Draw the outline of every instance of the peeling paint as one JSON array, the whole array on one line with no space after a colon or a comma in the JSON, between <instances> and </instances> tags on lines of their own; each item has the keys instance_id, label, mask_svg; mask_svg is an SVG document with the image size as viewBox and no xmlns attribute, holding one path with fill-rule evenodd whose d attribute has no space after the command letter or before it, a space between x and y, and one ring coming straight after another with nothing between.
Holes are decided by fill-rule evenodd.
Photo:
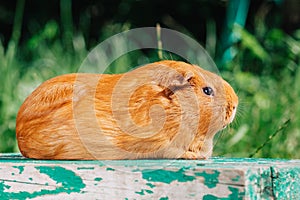
<instances>
[{"instance_id":1,"label":"peeling paint","mask_svg":"<svg viewBox=\"0 0 300 200\"><path fill-rule=\"evenodd\" d=\"M94 167L79 167L76 169L81 170L94 170Z\"/></svg>"},{"instance_id":2,"label":"peeling paint","mask_svg":"<svg viewBox=\"0 0 300 200\"><path fill-rule=\"evenodd\" d=\"M2 182L1 180L0 185L0 194L4 193L5 189L8 189L12 186L5 185L3 180ZM1 196L2 196L2 195L1 194Z\"/></svg>"},{"instance_id":3,"label":"peeling paint","mask_svg":"<svg viewBox=\"0 0 300 200\"><path fill-rule=\"evenodd\" d=\"M5 192L5 189L9 189L10 186L6 185L2 180L0 183L0 192L2 199L20 199L33 198L45 195L53 195L65 192L69 194L73 192L80 192L83 187L84 189L85 185L84 183L83 183L81 178L74 173L74 172L58 166L53 167L43 166L34 167L41 172L40 173L48 175L52 180L56 181L57 185L56 189L54 190L49 190L41 189L40 191L36 191L32 193L26 192L27 191L13 192ZM61 174L65 174L62 177Z\"/></svg>"},{"instance_id":4,"label":"peeling paint","mask_svg":"<svg viewBox=\"0 0 300 200\"><path fill-rule=\"evenodd\" d=\"M70 193L73 192L80 192L81 189L85 187L85 185L82 180L81 177L76 175L73 171L65 169L65 168L57 166L53 167L39 166L40 167L36 167L40 172L46 174L52 179L58 183L61 183L63 188L56 188L60 190L57 191ZM61 176L61 174L64 174L64 176Z\"/></svg>"},{"instance_id":5,"label":"peeling paint","mask_svg":"<svg viewBox=\"0 0 300 200\"><path fill-rule=\"evenodd\" d=\"M140 190L142 191L136 192L134 193L141 195L145 195L146 193L151 194L153 193L153 191L145 189Z\"/></svg>"},{"instance_id":6,"label":"peeling paint","mask_svg":"<svg viewBox=\"0 0 300 200\"><path fill-rule=\"evenodd\" d=\"M237 176L231 179L233 182L239 182L241 177L237 175Z\"/></svg>"},{"instance_id":7,"label":"peeling paint","mask_svg":"<svg viewBox=\"0 0 300 200\"><path fill-rule=\"evenodd\" d=\"M235 199L239 200L240 199L244 199L245 195L245 194L244 190L243 192L239 192L238 188L233 187L229 186L228 185L228 189L232 192L229 196L230 199Z\"/></svg>"},{"instance_id":8,"label":"peeling paint","mask_svg":"<svg viewBox=\"0 0 300 200\"><path fill-rule=\"evenodd\" d=\"M24 170L24 166L13 166L14 168L19 169L19 174L22 174Z\"/></svg>"},{"instance_id":9,"label":"peeling paint","mask_svg":"<svg viewBox=\"0 0 300 200\"><path fill-rule=\"evenodd\" d=\"M150 187L151 188L157 187L156 186L150 183L146 183L146 185Z\"/></svg>"},{"instance_id":10,"label":"peeling paint","mask_svg":"<svg viewBox=\"0 0 300 200\"><path fill-rule=\"evenodd\" d=\"M216 187L216 186L219 182L218 177L219 179L220 172L216 170L213 170L213 173L207 173L206 171L202 172L196 172L195 174L196 176L200 176L204 178L204 183L208 188L212 188Z\"/></svg>"},{"instance_id":11,"label":"peeling paint","mask_svg":"<svg viewBox=\"0 0 300 200\"><path fill-rule=\"evenodd\" d=\"M187 175L185 174L183 169L179 169L178 171L172 171L160 169L159 170L145 169L147 170L142 170L142 178L152 182L160 182L169 184L170 183L174 181L182 182L186 182L195 180L196 178L197 177Z\"/></svg>"},{"instance_id":12,"label":"peeling paint","mask_svg":"<svg viewBox=\"0 0 300 200\"><path fill-rule=\"evenodd\" d=\"M299 167L287 168L281 168L279 169L275 167L271 167L271 168L273 183L272 187L273 187L274 196L278 197L278 199L299 199L300 195L300 164Z\"/></svg>"},{"instance_id":13,"label":"peeling paint","mask_svg":"<svg viewBox=\"0 0 300 200\"><path fill-rule=\"evenodd\" d=\"M231 194L227 197L218 197L214 195L208 194L203 196L203 200L234 200L232 199L236 200L240 200L244 199L245 195L245 193L243 192L238 192L240 191L236 188L232 187L229 186L228 188L231 192Z\"/></svg>"},{"instance_id":14,"label":"peeling paint","mask_svg":"<svg viewBox=\"0 0 300 200\"><path fill-rule=\"evenodd\" d=\"M99 177L98 177L93 180L95 181L100 181L104 179L100 177Z\"/></svg>"},{"instance_id":15,"label":"peeling paint","mask_svg":"<svg viewBox=\"0 0 300 200\"><path fill-rule=\"evenodd\" d=\"M211 200L218 199L222 200L233 199L299 199L300 193L300 160L262 159L256 159L214 158L207 160L134 160L106 161L70 161L36 160L27 159L17 155L8 154L0 156L0 199L20 199L41 198L46 197L50 199L89 199L94 196L103 199L160 199L164 200L171 199L202 199Z\"/></svg>"},{"instance_id":16,"label":"peeling paint","mask_svg":"<svg viewBox=\"0 0 300 200\"><path fill-rule=\"evenodd\" d=\"M169 200L169 198L167 197L162 197L158 200Z\"/></svg>"}]
</instances>

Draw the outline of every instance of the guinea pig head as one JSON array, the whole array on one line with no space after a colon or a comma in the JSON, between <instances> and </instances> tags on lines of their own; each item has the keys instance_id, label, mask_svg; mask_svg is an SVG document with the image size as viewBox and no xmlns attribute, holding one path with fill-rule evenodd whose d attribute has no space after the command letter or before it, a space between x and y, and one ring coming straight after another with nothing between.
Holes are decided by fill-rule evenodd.
<instances>
[{"instance_id":1,"label":"guinea pig head","mask_svg":"<svg viewBox=\"0 0 300 200\"><path fill-rule=\"evenodd\" d=\"M219 130L225 128L228 124L232 122L235 116L238 104L238 98L233 89L228 83L219 76L209 71L203 69L198 66L182 62L168 61L164 61L160 63L166 64L171 69L166 76L166 72L160 73L158 71L157 79L161 79L167 89L166 92L169 91L169 95L186 92L189 96L185 98L193 98L190 96L196 97L198 100L193 102L197 103L200 110L200 124L204 127L212 124L211 131L207 130L208 134ZM194 105L188 105L192 107ZM159 75L163 77L162 79Z\"/></svg>"},{"instance_id":2,"label":"guinea pig head","mask_svg":"<svg viewBox=\"0 0 300 200\"><path fill-rule=\"evenodd\" d=\"M183 155L183 158L206 158L211 156L213 145L213 138L216 133L232 122L235 116L238 104L238 98L233 89L228 83L219 76L213 73L203 69L198 66L185 63L168 61L166 64L171 68L176 70L176 71L170 80L163 80L167 88L165 91L171 98L176 96L178 106L181 107L181 119L187 130L179 140L184 140L183 137L188 137L190 141L187 153ZM192 135L189 135L188 131L190 131Z\"/></svg>"},{"instance_id":3,"label":"guinea pig head","mask_svg":"<svg viewBox=\"0 0 300 200\"><path fill-rule=\"evenodd\" d=\"M193 86L199 100L202 117L200 115L200 123L204 126L203 122L208 125L208 129L206 132L207 136L212 136L218 131L224 128L233 121L235 116L238 104L238 98L233 89L228 83L219 76L215 74L205 70L195 65L196 70L194 78L190 81Z\"/></svg>"}]
</instances>

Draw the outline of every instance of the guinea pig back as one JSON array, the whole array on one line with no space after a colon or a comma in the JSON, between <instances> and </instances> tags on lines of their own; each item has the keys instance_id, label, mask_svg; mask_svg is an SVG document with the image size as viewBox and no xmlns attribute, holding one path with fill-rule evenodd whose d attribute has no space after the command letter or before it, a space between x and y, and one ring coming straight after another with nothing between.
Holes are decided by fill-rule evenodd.
<instances>
[{"instance_id":1,"label":"guinea pig back","mask_svg":"<svg viewBox=\"0 0 300 200\"><path fill-rule=\"evenodd\" d=\"M231 86L219 76L194 65L182 62L166 60L149 64L123 74L86 74L82 73L62 75L51 79L43 83L29 95L20 108L16 119L16 134L19 148L22 154L26 157L38 159L78 159L82 160L107 159L177 158L194 159L204 159L210 157L212 153L214 135L233 121L238 104L238 98Z\"/></svg>"}]
</instances>

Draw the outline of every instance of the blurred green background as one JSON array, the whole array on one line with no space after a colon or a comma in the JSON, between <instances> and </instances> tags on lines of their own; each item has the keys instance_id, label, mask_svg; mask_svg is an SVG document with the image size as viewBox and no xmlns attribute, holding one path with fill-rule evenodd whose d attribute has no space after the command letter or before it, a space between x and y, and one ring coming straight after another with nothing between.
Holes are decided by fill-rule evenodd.
<instances>
[{"instance_id":1,"label":"blurred green background","mask_svg":"<svg viewBox=\"0 0 300 200\"><path fill-rule=\"evenodd\" d=\"M117 0L87 1L55 0L51 1L25 0L14 1L1 1L0 6L0 152L18 152L18 147L15 138L15 118L21 104L29 93L42 82L54 76L77 71L81 63L90 50L105 39L115 34L132 28L150 26L154 27L158 23L163 27L179 31L196 39L208 52L215 61L222 75L236 90L240 99L240 104L236 120L231 126L218 134L215 138L214 156L243 157L300 158L300 20L300 0L264 0L260 1L236 0L193 0L187 1L175 0L171 1L150 0L146 1L138 0ZM114 69L140 64L136 56L151 61L160 59L152 50L134 53L123 56L114 62ZM176 55L165 53L164 58L175 59Z\"/></svg>"}]
</instances>

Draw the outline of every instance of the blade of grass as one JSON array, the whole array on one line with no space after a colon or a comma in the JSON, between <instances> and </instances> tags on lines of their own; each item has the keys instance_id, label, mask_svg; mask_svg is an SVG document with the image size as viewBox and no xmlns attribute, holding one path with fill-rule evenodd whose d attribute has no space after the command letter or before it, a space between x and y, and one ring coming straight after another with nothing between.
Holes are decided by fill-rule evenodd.
<instances>
[{"instance_id":1,"label":"blade of grass","mask_svg":"<svg viewBox=\"0 0 300 200\"><path fill-rule=\"evenodd\" d=\"M157 42L158 44L158 57L161 61L163 58L162 46L161 35L161 28L159 23L157 23L156 26Z\"/></svg>"},{"instance_id":2,"label":"blade of grass","mask_svg":"<svg viewBox=\"0 0 300 200\"><path fill-rule=\"evenodd\" d=\"M290 123L290 119L289 119L285 121L282 126L281 126L271 135L269 137L262 145L257 148L254 152L249 155L250 159L251 158L256 154L263 148L264 148L264 146L272 140L278 133L282 131L288 127Z\"/></svg>"}]
</instances>

